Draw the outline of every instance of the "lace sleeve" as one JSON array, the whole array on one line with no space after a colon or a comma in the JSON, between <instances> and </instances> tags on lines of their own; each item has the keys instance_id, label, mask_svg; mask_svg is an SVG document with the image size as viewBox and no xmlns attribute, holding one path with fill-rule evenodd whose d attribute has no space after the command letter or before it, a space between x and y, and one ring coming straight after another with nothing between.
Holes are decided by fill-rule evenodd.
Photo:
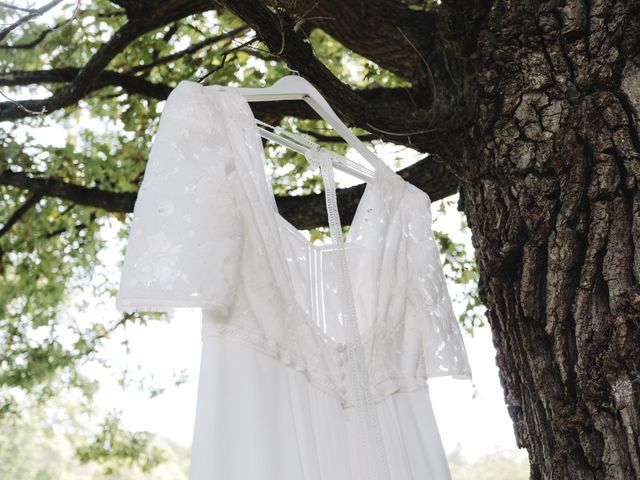
<instances>
[{"instance_id":1,"label":"lace sleeve","mask_svg":"<svg viewBox=\"0 0 640 480\"><path fill-rule=\"evenodd\" d=\"M415 233L409 247L410 266L409 296L413 307L412 311L421 338L428 376L451 376L456 378L471 379L471 371L459 324L452 306L436 241L432 231L431 201L425 193L420 191L421 202L415 210L411 220L411 230Z\"/></svg>"},{"instance_id":2,"label":"lace sleeve","mask_svg":"<svg viewBox=\"0 0 640 480\"><path fill-rule=\"evenodd\" d=\"M226 317L235 296L239 275L239 267L243 241L243 223L233 186L236 176L231 147L214 100L197 96L187 83L181 82L168 96L161 114L158 130L152 144L142 183L135 203L116 302L116 309L123 312L144 311L169 311L176 307L195 307L206 308Z\"/></svg>"}]
</instances>

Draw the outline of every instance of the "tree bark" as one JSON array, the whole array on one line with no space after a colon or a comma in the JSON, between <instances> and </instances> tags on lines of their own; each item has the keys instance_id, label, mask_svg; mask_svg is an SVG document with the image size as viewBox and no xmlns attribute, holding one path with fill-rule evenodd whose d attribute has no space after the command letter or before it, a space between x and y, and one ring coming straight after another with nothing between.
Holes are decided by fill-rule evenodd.
<instances>
[{"instance_id":1,"label":"tree bark","mask_svg":"<svg viewBox=\"0 0 640 480\"><path fill-rule=\"evenodd\" d=\"M640 215L640 145L638 123L640 116L640 10L637 2L606 0L561 2L494 2L486 27L478 36L478 121L467 138L467 162L456 169L461 179L460 208L466 213L473 236L480 276L480 297L487 308L505 399L514 422L517 444L529 451L532 479L640 479Z\"/></svg>"}]
</instances>

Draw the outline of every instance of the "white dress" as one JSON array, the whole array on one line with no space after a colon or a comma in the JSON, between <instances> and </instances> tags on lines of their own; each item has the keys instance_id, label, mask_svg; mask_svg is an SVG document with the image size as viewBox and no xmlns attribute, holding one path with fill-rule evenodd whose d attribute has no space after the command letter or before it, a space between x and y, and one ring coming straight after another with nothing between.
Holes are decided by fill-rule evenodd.
<instances>
[{"instance_id":1,"label":"white dress","mask_svg":"<svg viewBox=\"0 0 640 480\"><path fill-rule=\"evenodd\" d=\"M265 157L255 119L246 99L233 88L182 80L170 94L164 107L135 205L116 303L118 311L169 311L181 307L200 307L202 314L202 351L189 480L438 480L451 478L428 394L427 378L442 375L471 379L471 373L460 330L453 311L432 229L429 197L388 168L376 168L375 181L368 182L345 241L341 244L332 174L323 155L312 157L323 173L333 243L313 245L279 213L265 170Z\"/></svg>"}]
</instances>

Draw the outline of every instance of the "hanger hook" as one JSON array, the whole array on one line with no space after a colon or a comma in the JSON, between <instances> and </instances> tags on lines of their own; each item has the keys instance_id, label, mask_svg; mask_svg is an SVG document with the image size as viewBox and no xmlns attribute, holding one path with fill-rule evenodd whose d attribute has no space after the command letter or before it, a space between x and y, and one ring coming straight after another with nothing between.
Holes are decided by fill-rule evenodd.
<instances>
[{"instance_id":1,"label":"hanger hook","mask_svg":"<svg viewBox=\"0 0 640 480\"><path fill-rule=\"evenodd\" d=\"M319 168L331 165L331 153L323 147L318 145L314 145L306 150L304 154L307 160L311 166L315 168Z\"/></svg>"}]
</instances>

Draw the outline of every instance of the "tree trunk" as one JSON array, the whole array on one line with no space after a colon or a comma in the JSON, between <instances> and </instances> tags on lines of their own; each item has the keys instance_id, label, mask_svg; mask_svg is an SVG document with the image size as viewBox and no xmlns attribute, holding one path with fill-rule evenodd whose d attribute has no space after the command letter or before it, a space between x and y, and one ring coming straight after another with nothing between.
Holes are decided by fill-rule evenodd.
<instances>
[{"instance_id":1,"label":"tree trunk","mask_svg":"<svg viewBox=\"0 0 640 480\"><path fill-rule=\"evenodd\" d=\"M640 142L637 122L640 117L640 9L637 2L586 0L562 2L510 1L494 2L486 27L478 37L479 120L468 136L467 165L461 172L461 208L466 213L477 253L481 301L486 305L507 405L515 425L517 445L528 448L532 479L640 479L640 189Z\"/></svg>"}]
</instances>

